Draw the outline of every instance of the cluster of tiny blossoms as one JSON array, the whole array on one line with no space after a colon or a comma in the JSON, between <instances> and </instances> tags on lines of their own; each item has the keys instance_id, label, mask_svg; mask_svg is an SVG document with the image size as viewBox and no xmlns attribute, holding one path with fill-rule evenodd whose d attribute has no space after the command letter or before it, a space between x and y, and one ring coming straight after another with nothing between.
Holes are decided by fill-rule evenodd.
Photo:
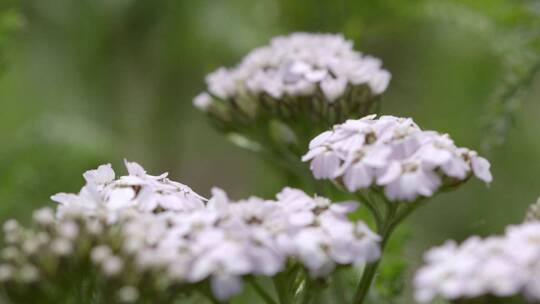
<instances>
[{"instance_id":1,"label":"cluster of tiny blossoms","mask_svg":"<svg viewBox=\"0 0 540 304\"><path fill-rule=\"evenodd\" d=\"M382 68L380 60L354 50L352 41L344 39L343 35L332 34L294 33L287 36L274 37L268 45L254 49L234 68L220 68L206 77L207 90L194 98L194 105L211 116L219 127L227 132L246 133L241 126L260 125L262 121L276 119L287 122L287 126L297 138L312 138L314 134L303 134L304 129L296 124L303 123L318 132L319 127L325 128L351 117L358 117L373 112L373 107L387 87L391 77L390 73ZM254 140L261 140L261 136L257 136Z\"/></svg>"},{"instance_id":2,"label":"cluster of tiny blossoms","mask_svg":"<svg viewBox=\"0 0 540 304\"><path fill-rule=\"evenodd\" d=\"M349 120L342 124L334 126L331 130L321 133L310 142L308 153L303 156L303 161L310 161L313 175L318 179L331 179L344 185L348 191L353 192L372 187L382 187L387 198L392 201L413 201L420 197L432 197L441 187L455 185L465 180L473 174L488 184L492 179L489 162L473 151L466 148L457 147L448 135L420 129L411 118L400 118L392 116L382 116L378 118L374 115L355 120Z\"/></svg>"},{"instance_id":3,"label":"cluster of tiny blossoms","mask_svg":"<svg viewBox=\"0 0 540 304\"><path fill-rule=\"evenodd\" d=\"M285 95L292 96L302 96L314 94L317 88L321 90L328 102L334 102L345 93L348 85L368 85L374 94L380 94L385 91L390 79L390 73L382 69L380 60L369 56L365 56L354 50L352 41L345 40L342 35L326 34L295 33L288 36L281 36L273 38L268 46L260 47L253 50L243 59L239 65L231 69L221 68L210 74L206 78L209 93L217 98L225 100L236 97L246 91L253 94L264 93L276 99L282 99ZM205 108L208 104L207 97L200 97L194 102L198 107Z\"/></svg>"},{"instance_id":4,"label":"cluster of tiny blossoms","mask_svg":"<svg viewBox=\"0 0 540 304\"><path fill-rule=\"evenodd\" d=\"M276 196L276 200L265 200L255 197L239 201L231 201L222 189L214 189L212 198L207 201L185 185L169 180L165 175L149 176L142 167L135 163L126 162L129 174L116 179L110 164L101 166L84 174L87 183L78 194L57 194L51 198L60 203L55 215L51 209L38 210L33 217L38 225L37 229L22 229L13 220L5 224L7 246L3 249L0 261L0 280L8 290L17 290L39 281L65 277L63 265L79 265L78 271L82 274L89 270L81 270L82 265L90 264L90 269L98 274L100 278L111 279L113 283L104 284L110 291L113 286L117 286L115 298L122 302L136 301L141 295L151 295L153 300L171 290L188 292L209 284L214 297L222 301L241 291L243 276L273 276L283 271L292 264L301 265L310 277L319 278L329 275L337 265L353 265L371 262L379 258L379 238L362 222L352 222L346 216L357 207L353 202L333 203L322 197L312 197L297 189L285 188ZM25 294L13 292L15 297Z\"/></svg>"},{"instance_id":5,"label":"cluster of tiny blossoms","mask_svg":"<svg viewBox=\"0 0 540 304\"><path fill-rule=\"evenodd\" d=\"M483 239L476 237L472 237L460 245L450 241L427 252L425 256L426 265L419 269L414 280L416 298L418 302L425 303L433 302L437 298L442 298L447 300L464 302L468 299L472 300L485 296L505 298L519 295L523 297L522 301L529 301L534 304L540 301L540 222L536 221L508 227L505 235Z\"/></svg>"}]
</instances>

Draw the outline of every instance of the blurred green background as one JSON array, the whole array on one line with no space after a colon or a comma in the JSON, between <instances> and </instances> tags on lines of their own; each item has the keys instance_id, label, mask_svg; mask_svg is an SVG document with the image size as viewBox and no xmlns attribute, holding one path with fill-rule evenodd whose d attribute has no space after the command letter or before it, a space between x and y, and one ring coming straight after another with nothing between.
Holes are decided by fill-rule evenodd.
<instances>
[{"instance_id":1,"label":"blurred green background","mask_svg":"<svg viewBox=\"0 0 540 304\"><path fill-rule=\"evenodd\" d=\"M382 113L413 117L422 127L450 133L459 145L482 150L492 163L495 182L488 188L475 181L452 193L441 195L411 218L412 234L404 257L415 266L420 262L420 252L449 238L460 240L471 234L500 233L507 224L521 222L527 206L540 195L540 80L535 76L540 63L540 0L498 0L410 0L355 1L223 0L174 1L170 0L64 0L32 1L0 0L0 219L11 217L28 219L33 208L52 204L47 197L59 191L75 192L83 185L82 172L109 161L123 174L122 158L138 161L153 174L169 171L172 178L187 184L205 196L214 185L225 188L235 199L253 194L269 196L284 185L255 156L230 144L207 124L206 118L192 107L191 98L204 88L204 75L222 65L231 66L251 49L267 43L271 37L296 31L341 32L354 41L357 49L381 58L394 77L383 102Z\"/></svg>"}]
</instances>

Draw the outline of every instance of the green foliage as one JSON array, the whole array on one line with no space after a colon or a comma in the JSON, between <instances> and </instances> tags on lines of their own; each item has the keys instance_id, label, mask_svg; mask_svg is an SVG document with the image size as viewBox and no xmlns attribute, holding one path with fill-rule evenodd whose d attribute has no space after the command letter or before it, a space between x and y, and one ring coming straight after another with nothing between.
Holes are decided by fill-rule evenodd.
<instances>
[{"instance_id":1,"label":"green foliage","mask_svg":"<svg viewBox=\"0 0 540 304\"><path fill-rule=\"evenodd\" d=\"M498 58L501 68L487 111L483 118L486 135L483 140L482 146L486 151L493 146L503 144L510 128L514 125L517 114L521 107L526 94L526 90L540 70L540 10L537 1L500 1L434 1L426 3L425 10L428 16L447 22L458 29L471 32L485 43Z\"/></svg>"},{"instance_id":2,"label":"green foliage","mask_svg":"<svg viewBox=\"0 0 540 304\"><path fill-rule=\"evenodd\" d=\"M225 187L238 197L275 192L280 182L250 155L232 147L205 124L204 118L191 107L191 98L203 88L203 75L219 66L232 64L252 48L264 44L272 36L300 30L341 32L356 41L359 49L382 59L394 77L383 103L383 113L413 116L424 125L451 133L460 143L493 147L508 138L509 144L493 152L495 182L488 193L475 185L468 185L462 192L443 197L421 211L410 228L415 237L405 246L400 240L409 233L398 231L383 262L374 299L386 301L410 285L404 276L403 262L418 263L421 251L446 239L499 231L506 223L520 221L527 204L537 198L540 181L529 177L540 170L538 133L538 104L523 102L537 98L529 95L538 87L537 75L540 55L538 0L446 0L314 1L310 0L152 1L134 0L112 1L74 1L70 0L26 1L5 0L0 3L0 218L14 217L27 219L33 208L50 203L47 197L59 191L73 191L80 187L79 173L103 162L119 163L123 157L139 160L153 171L171 170L171 175L204 193L213 185ZM359 273L340 273L346 289L354 289ZM253 303L253 297L237 299L237 303ZM405 295L401 303L412 303ZM412 252L405 261L403 252Z\"/></svg>"},{"instance_id":3,"label":"green foliage","mask_svg":"<svg viewBox=\"0 0 540 304\"><path fill-rule=\"evenodd\" d=\"M5 53L6 44L10 43L12 33L21 27L23 22L18 9L17 2L14 0L9 0L7 1L3 1L0 5L0 71L3 70L5 63Z\"/></svg>"}]
</instances>

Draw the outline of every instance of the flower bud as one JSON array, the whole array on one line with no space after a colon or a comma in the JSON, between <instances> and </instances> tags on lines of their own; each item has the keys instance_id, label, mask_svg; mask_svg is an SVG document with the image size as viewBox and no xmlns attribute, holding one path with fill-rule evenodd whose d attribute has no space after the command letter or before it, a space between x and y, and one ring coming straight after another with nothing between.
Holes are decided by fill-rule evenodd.
<instances>
[{"instance_id":1,"label":"flower bud","mask_svg":"<svg viewBox=\"0 0 540 304\"><path fill-rule=\"evenodd\" d=\"M55 221L54 211L50 208L42 208L34 212L33 217L34 222L39 225L46 226L53 224Z\"/></svg>"},{"instance_id":2,"label":"flower bud","mask_svg":"<svg viewBox=\"0 0 540 304\"><path fill-rule=\"evenodd\" d=\"M118 290L117 295L119 302L124 303L133 303L137 301L139 297L139 292L136 287L130 286L124 286Z\"/></svg>"},{"instance_id":3,"label":"flower bud","mask_svg":"<svg viewBox=\"0 0 540 304\"><path fill-rule=\"evenodd\" d=\"M108 276L114 276L120 273L123 267L123 261L120 257L116 256L108 256L102 263L102 269L105 275Z\"/></svg>"},{"instance_id":4,"label":"flower bud","mask_svg":"<svg viewBox=\"0 0 540 304\"><path fill-rule=\"evenodd\" d=\"M35 282L39 277L39 273L38 269L34 266L29 264L25 264L20 268L19 275L20 278L22 282L28 283Z\"/></svg>"},{"instance_id":5,"label":"flower bud","mask_svg":"<svg viewBox=\"0 0 540 304\"><path fill-rule=\"evenodd\" d=\"M94 247L91 252L90 255L92 261L96 264L100 264L103 262L112 255L112 251L109 246L103 245L99 245L101 246Z\"/></svg>"},{"instance_id":6,"label":"flower bud","mask_svg":"<svg viewBox=\"0 0 540 304\"><path fill-rule=\"evenodd\" d=\"M69 220L70 221L61 222L58 227L58 231L59 235L67 239L74 239L78 236L79 232L79 228L77 224L73 221Z\"/></svg>"},{"instance_id":7,"label":"flower bud","mask_svg":"<svg viewBox=\"0 0 540 304\"><path fill-rule=\"evenodd\" d=\"M68 239L64 238L56 238L51 244L51 248L52 252L59 256L66 256L70 255L73 251L74 250L72 242Z\"/></svg>"},{"instance_id":8,"label":"flower bud","mask_svg":"<svg viewBox=\"0 0 540 304\"><path fill-rule=\"evenodd\" d=\"M4 282L10 280L13 276L14 270L12 266L8 264L1 264L0 267L0 282Z\"/></svg>"}]
</instances>

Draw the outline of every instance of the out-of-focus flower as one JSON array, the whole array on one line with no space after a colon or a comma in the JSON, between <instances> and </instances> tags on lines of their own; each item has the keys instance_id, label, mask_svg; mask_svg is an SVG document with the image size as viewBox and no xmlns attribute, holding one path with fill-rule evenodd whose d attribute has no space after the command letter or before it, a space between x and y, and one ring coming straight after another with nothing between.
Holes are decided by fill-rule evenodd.
<instances>
[{"instance_id":1,"label":"out-of-focus flower","mask_svg":"<svg viewBox=\"0 0 540 304\"><path fill-rule=\"evenodd\" d=\"M334 34L294 33L287 36L274 37L268 45L254 49L234 68L220 68L206 77L207 91L196 96L193 102L197 108L209 114L218 127L226 133L240 135L263 146L281 144L297 144L298 149L291 149L294 154L304 148L305 141L321 131L348 118L357 118L372 112L382 93L386 90L391 77L390 73L382 68L382 64L380 60L354 50L352 41L345 39L342 35Z\"/></svg>"},{"instance_id":2,"label":"out-of-focus flower","mask_svg":"<svg viewBox=\"0 0 540 304\"><path fill-rule=\"evenodd\" d=\"M342 124L336 125L330 130L322 133L311 141L308 151L301 160L311 162L311 170L316 179L330 179L342 184L348 191L353 192L363 189L380 187L384 189L385 196L392 201L413 201L420 197L432 197L441 187L457 185L474 175L488 184L492 179L489 162L473 151L466 148L457 147L447 134L421 130L410 118L400 118L392 116L382 116L377 118L373 114L357 120L349 120Z\"/></svg>"},{"instance_id":3,"label":"out-of-focus flower","mask_svg":"<svg viewBox=\"0 0 540 304\"><path fill-rule=\"evenodd\" d=\"M272 277L286 269L292 263L304 267L312 278L327 277L337 265L362 265L376 260L380 257L379 243L381 239L362 222L351 222L347 216L357 208L354 202L334 203L323 197L311 197L299 189L286 188L276 195L276 200L266 200L255 197L238 201L231 201L224 191L216 188L211 199L207 201L182 184L167 179L165 174L158 176L148 175L144 169L136 163L126 162L129 175L116 178L110 164L84 173L87 183L78 194L60 194L52 197L59 203L56 219L52 209L39 209L34 213L35 229L22 228L15 220L4 223L4 230L9 241L1 255L0 282L5 281L9 289L16 282L21 292L31 286L25 284L44 278L48 279L48 285L59 283L68 275L55 265L69 264L73 276L80 274L82 280L89 264L94 266L93 271L116 290L113 297L124 303L148 294L164 294L189 290L190 286L208 284L216 299L225 300L241 291L244 276L263 276ZM22 270L21 261L34 270L32 275L25 267L25 281L13 281ZM150 284L147 278L156 278Z\"/></svg>"},{"instance_id":4,"label":"out-of-focus flower","mask_svg":"<svg viewBox=\"0 0 540 304\"><path fill-rule=\"evenodd\" d=\"M540 198L539 198L536 203L531 205L527 211L525 218L526 221L535 221L540 220Z\"/></svg>"},{"instance_id":5,"label":"out-of-focus flower","mask_svg":"<svg viewBox=\"0 0 540 304\"><path fill-rule=\"evenodd\" d=\"M256 48L250 53L235 67L230 69L220 68L206 77L209 92L212 96L224 100L231 98L236 98L247 92L254 95L265 94L276 99L312 95L321 89L326 101L331 103L344 95L348 86L366 85L375 96L385 91L391 77L390 73L381 68L381 61L373 57L364 55L354 50L352 41L344 39L343 35L329 34L294 33L287 36L281 36L273 38L268 46Z\"/></svg>"},{"instance_id":6,"label":"out-of-focus flower","mask_svg":"<svg viewBox=\"0 0 540 304\"><path fill-rule=\"evenodd\" d=\"M459 246L454 241L449 241L442 246L432 249L425 254L425 265L418 270L414 282L416 300L422 303L429 303L438 298L449 300L472 299L490 295L502 298L522 294L524 299L536 303L540 298L537 286L540 279L540 222L530 222L519 225L507 227L505 235L483 239L472 237Z\"/></svg>"}]
</instances>

